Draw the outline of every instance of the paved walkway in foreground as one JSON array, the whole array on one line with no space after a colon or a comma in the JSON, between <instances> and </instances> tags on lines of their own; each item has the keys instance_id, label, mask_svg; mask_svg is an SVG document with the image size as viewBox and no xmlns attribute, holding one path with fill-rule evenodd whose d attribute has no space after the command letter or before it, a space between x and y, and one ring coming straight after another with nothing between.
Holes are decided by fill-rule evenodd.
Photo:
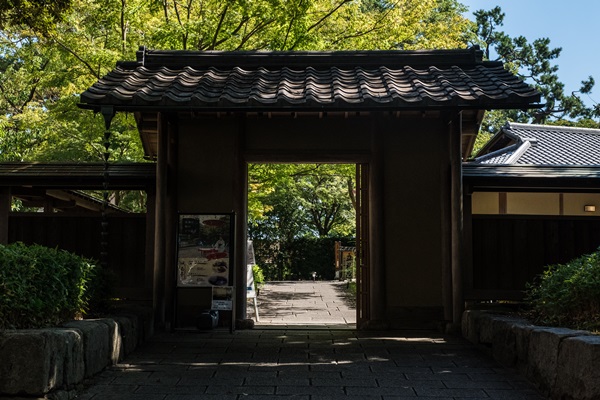
<instances>
[{"instance_id":1,"label":"paved walkway in foreground","mask_svg":"<svg viewBox=\"0 0 600 400\"><path fill-rule=\"evenodd\" d=\"M309 400L408 400L412 399L445 400L479 400L483 399L544 400L531 385L513 371L501 367L461 338L430 332L404 331L366 332L347 329L354 320L352 307L342 299L331 295L339 293L339 283L315 282L269 284L259 296L261 323L252 330L239 330L231 334L227 329L207 332L182 332L156 335L121 363L99 374L78 398L86 400L280 400L286 399Z\"/></svg>"}]
</instances>

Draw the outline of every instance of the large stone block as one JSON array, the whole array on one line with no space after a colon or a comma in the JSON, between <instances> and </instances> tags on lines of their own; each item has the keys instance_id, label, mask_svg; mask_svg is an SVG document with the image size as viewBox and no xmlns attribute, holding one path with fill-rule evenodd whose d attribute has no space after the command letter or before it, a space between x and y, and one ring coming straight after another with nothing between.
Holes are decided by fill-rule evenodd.
<instances>
[{"instance_id":1,"label":"large stone block","mask_svg":"<svg viewBox=\"0 0 600 400\"><path fill-rule=\"evenodd\" d=\"M527 377L538 384L541 390L546 393L549 393L550 389L554 387L557 379L559 346L562 340L575 336L586 335L586 331L579 331L563 328L545 328L537 327L532 329L529 338L527 373Z\"/></svg>"},{"instance_id":2,"label":"large stone block","mask_svg":"<svg viewBox=\"0 0 600 400\"><path fill-rule=\"evenodd\" d=\"M7 395L41 395L49 391L55 383L57 372L53 357L59 354L60 350L54 342L49 340L38 331L20 330L22 331L8 331L0 332L0 379L0 394Z\"/></svg>"},{"instance_id":3,"label":"large stone block","mask_svg":"<svg viewBox=\"0 0 600 400\"><path fill-rule=\"evenodd\" d=\"M113 319L107 318L95 320L98 322L103 324L107 326L108 332L108 348L109 352L107 361L107 365L114 365L118 363L124 356L122 349L122 342L120 328L118 323Z\"/></svg>"},{"instance_id":4,"label":"large stone block","mask_svg":"<svg viewBox=\"0 0 600 400\"><path fill-rule=\"evenodd\" d=\"M121 348L123 356L127 356L129 354L134 351L137 346L138 342L138 331L137 318L133 318L129 316L116 316L112 318L117 322L119 327L119 331L121 336Z\"/></svg>"},{"instance_id":5,"label":"large stone block","mask_svg":"<svg viewBox=\"0 0 600 400\"><path fill-rule=\"evenodd\" d=\"M512 367L516 365L519 361L519 355L517 343L517 332L518 328L524 327L528 326L527 322L521 319L507 316L496 316L492 322L491 326L492 332L492 355L496 361L505 366Z\"/></svg>"},{"instance_id":6,"label":"large stone block","mask_svg":"<svg viewBox=\"0 0 600 400\"><path fill-rule=\"evenodd\" d=\"M483 312L479 310L467 310L463 313L461 326L462 332L463 337L470 341L471 343L475 344L479 344L479 319Z\"/></svg>"},{"instance_id":7,"label":"large stone block","mask_svg":"<svg viewBox=\"0 0 600 400\"><path fill-rule=\"evenodd\" d=\"M72 321L64 324L64 326L74 329L82 333L83 339L83 355L85 366L85 377L90 377L104 369L108 364L108 362L111 358L109 347L109 329L107 324L94 320L83 320L81 321Z\"/></svg>"},{"instance_id":8,"label":"large stone block","mask_svg":"<svg viewBox=\"0 0 600 400\"><path fill-rule=\"evenodd\" d=\"M63 383L56 386L58 387L67 388L71 388L78 384L84 379L85 373L84 350L84 339L82 333L76 329L66 328L55 328L54 332L62 342L65 349L65 356L63 362Z\"/></svg>"},{"instance_id":9,"label":"large stone block","mask_svg":"<svg viewBox=\"0 0 600 400\"><path fill-rule=\"evenodd\" d=\"M489 347L492 343L494 334L493 324L494 320L497 316L483 313L478 319L479 333L479 343Z\"/></svg>"},{"instance_id":10,"label":"large stone block","mask_svg":"<svg viewBox=\"0 0 600 400\"><path fill-rule=\"evenodd\" d=\"M82 351L82 339L80 334L74 330L52 329L43 329L41 330L28 330L6 331L0 332L0 393L7 395L29 395L40 396L55 388L74 384L80 382L83 378L83 361L80 355Z\"/></svg>"},{"instance_id":11,"label":"large stone block","mask_svg":"<svg viewBox=\"0 0 600 400\"><path fill-rule=\"evenodd\" d=\"M526 375L528 366L528 358L530 337L531 333L536 327L536 326L528 324L516 324L512 327L515 337L515 345L517 356L516 366L521 374Z\"/></svg>"},{"instance_id":12,"label":"large stone block","mask_svg":"<svg viewBox=\"0 0 600 400\"><path fill-rule=\"evenodd\" d=\"M600 399L600 336L593 336L584 336L570 337L563 340L560 346L558 357L558 366L559 372L552 393L553 398L567 399L590 400Z\"/></svg>"},{"instance_id":13,"label":"large stone block","mask_svg":"<svg viewBox=\"0 0 600 400\"><path fill-rule=\"evenodd\" d=\"M126 353L131 353L146 336L147 331L143 318L138 318L134 313L126 316L94 320L73 321L59 328L27 330L0 331L0 396L17 396L53 398L67 394L71 396L74 387L82 382L85 377L89 377L110 365L118 363Z\"/></svg>"}]
</instances>

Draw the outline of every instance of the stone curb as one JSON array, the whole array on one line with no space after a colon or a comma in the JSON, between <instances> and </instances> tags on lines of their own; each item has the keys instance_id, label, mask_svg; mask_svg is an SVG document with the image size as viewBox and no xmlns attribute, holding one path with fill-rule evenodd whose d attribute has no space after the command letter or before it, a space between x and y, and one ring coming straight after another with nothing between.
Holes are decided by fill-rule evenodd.
<instances>
[{"instance_id":1,"label":"stone curb","mask_svg":"<svg viewBox=\"0 0 600 400\"><path fill-rule=\"evenodd\" d=\"M532 325L523 319L480 310L468 310L463 314L462 325L462 333L465 338L489 354L502 365L518 369L520 373L536 384L541 391L552 399L567 399L592 400L600 398L600 336L593 335L589 332L562 328L543 327Z\"/></svg>"},{"instance_id":2,"label":"stone curb","mask_svg":"<svg viewBox=\"0 0 600 400\"><path fill-rule=\"evenodd\" d=\"M126 314L108 318L72 321L55 328L23 330L0 330L0 397L11 396L43 397L54 399L67 399L76 387L108 366L116 364L131 352L148 337L152 335L152 312Z\"/></svg>"}]
</instances>

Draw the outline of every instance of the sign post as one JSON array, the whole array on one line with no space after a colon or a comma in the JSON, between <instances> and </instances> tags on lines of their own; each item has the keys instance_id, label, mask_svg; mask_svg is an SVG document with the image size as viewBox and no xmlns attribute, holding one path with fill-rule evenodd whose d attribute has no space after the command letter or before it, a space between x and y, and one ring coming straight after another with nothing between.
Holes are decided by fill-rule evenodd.
<instances>
[{"instance_id":1,"label":"sign post","mask_svg":"<svg viewBox=\"0 0 600 400\"><path fill-rule=\"evenodd\" d=\"M257 294L255 286L254 278L253 273L253 266L256 265L255 260L253 245L252 241L248 241L247 246L247 299L253 299L255 317L257 322L261 321L260 320L257 301Z\"/></svg>"}]
</instances>

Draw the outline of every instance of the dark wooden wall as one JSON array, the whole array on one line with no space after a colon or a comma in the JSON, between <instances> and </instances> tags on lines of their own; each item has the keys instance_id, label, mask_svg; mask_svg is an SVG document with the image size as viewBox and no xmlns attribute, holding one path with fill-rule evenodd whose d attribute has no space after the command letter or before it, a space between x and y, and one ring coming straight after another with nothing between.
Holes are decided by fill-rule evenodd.
<instances>
[{"instance_id":1,"label":"dark wooden wall","mask_svg":"<svg viewBox=\"0 0 600 400\"><path fill-rule=\"evenodd\" d=\"M523 216L505 215L473 215L472 220L472 261L472 271L467 271L467 286L466 295L467 299L487 300L517 300L521 298L526 282L531 282L535 276L543 272L545 266L558 263L564 263L579 256L593 252L600 246L600 218L596 217Z\"/></svg>"},{"instance_id":2,"label":"dark wooden wall","mask_svg":"<svg viewBox=\"0 0 600 400\"><path fill-rule=\"evenodd\" d=\"M9 219L9 243L20 241L27 244L37 244L49 247L63 249L85 257L100 260L101 217L97 215L73 216L57 214L10 214ZM142 298L151 295L152 284L148 280L146 272L146 214L117 214L109 216L109 235L108 264L109 268L116 276L115 296L126 297Z\"/></svg>"}]
</instances>

